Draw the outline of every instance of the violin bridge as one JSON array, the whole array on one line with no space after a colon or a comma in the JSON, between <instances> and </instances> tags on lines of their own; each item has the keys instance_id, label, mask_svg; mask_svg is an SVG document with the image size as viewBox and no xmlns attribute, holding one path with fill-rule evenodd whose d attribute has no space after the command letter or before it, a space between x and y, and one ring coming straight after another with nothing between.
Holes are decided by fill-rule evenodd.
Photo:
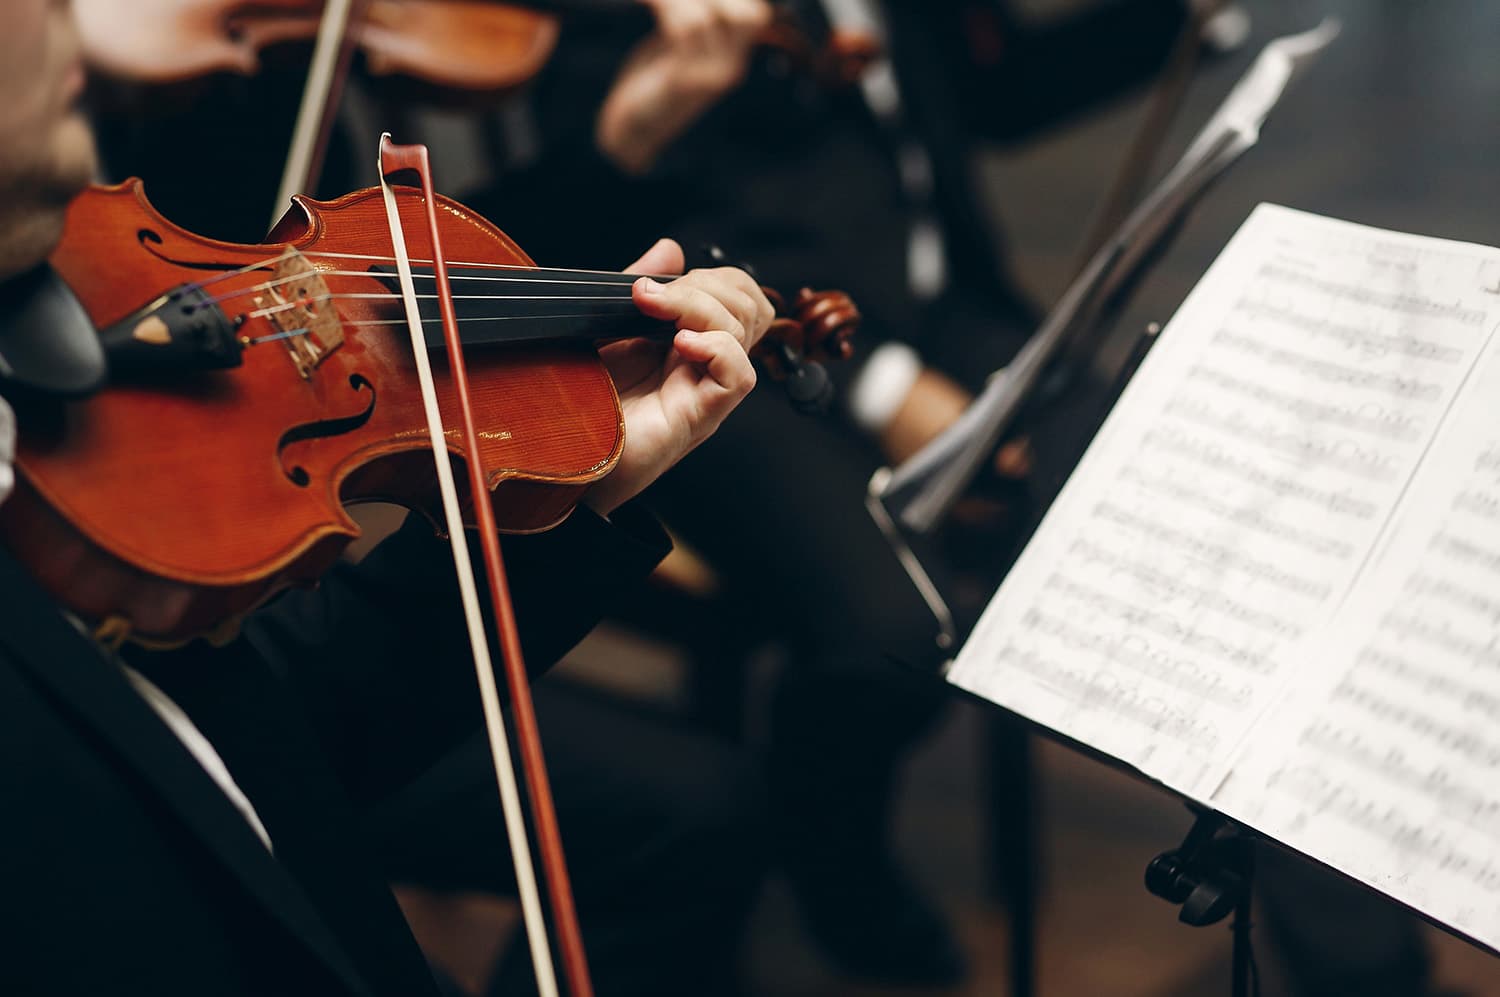
<instances>
[{"instance_id":1,"label":"violin bridge","mask_svg":"<svg viewBox=\"0 0 1500 997\"><path fill-rule=\"evenodd\" d=\"M268 283L265 299L258 303L273 326L284 335L289 355L300 376L309 380L312 371L344 341L343 328L329 288L319 271L296 249L288 248L278 260L274 268L275 279Z\"/></svg>"}]
</instances>

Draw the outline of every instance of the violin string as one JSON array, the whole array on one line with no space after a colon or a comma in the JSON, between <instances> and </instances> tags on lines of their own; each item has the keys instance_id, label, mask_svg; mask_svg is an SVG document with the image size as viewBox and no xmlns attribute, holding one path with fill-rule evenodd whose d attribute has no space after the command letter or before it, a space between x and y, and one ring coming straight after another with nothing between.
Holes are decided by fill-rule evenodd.
<instances>
[{"instance_id":1,"label":"violin string","mask_svg":"<svg viewBox=\"0 0 1500 997\"><path fill-rule=\"evenodd\" d=\"M534 267L517 264L505 264L489 262L466 262L448 261L448 268L485 269L524 272L537 269L577 276L592 276L617 278L628 277L633 280L641 276L650 276L657 279L670 280L680 275L638 274L623 274L617 271L564 268ZM307 258L346 259L380 263L395 263L394 257L364 254L355 254L331 252L302 254ZM412 259L412 266L433 265L431 260Z\"/></svg>"},{"instance_id":2,"label":"violin string","mask_svg":"<svg viewBox=\"0 0 1500 997\"><path fill-rule=\"evenodd\" d=\"M275 264L281 260L281 255L273 258L245 265L241 267L224 271L211 277L189 283L186 288L198 288L210 286L231 278L267 268Z\"/></svg>"},{"instance_id":3,"label":"violin string","mask_svg":"<svg viewBox=\"0 0 1500 997\"><path fill-rule=\"evenodd\" d=\"M393 293L377 293L365 292L318 295L264 307L245 313L248 318L259 318L302 306L336 300L399 300L401 296ZM524 301L528 300L571 303L589 301L596 301L622 303L631 299L624 296L570 296L564 297L548 295L454 295L453 301L493 300L498 301ZM420 300L437 300L438 294L420 294L415 296Z\"/></svg>"},{"instance_id":4,"label":"violin string","mask_svg":"<svg viewBox=\"0 0 1500 997\"><path fill-rule=\"evenodd\" d=\"M536 316L458 317L457 322L491 322L515 320L529 320L535 322L569 319L584 319L601 317L594 312ZM307 335L312 332L312 328L300 328L256 337L246 340L246 344L252 346ZM406 325L406 319L371 319L340 322L343 327L383 326ZM441 319L436 317L421 320L424 326L441 325Z\"/></svg>"},{"instance_id":5,"label":"violin string","mask_svg":"<svg viewBox=\"0 0 1500 997\"><path fill-rule=\"evenodd\" d=\"M602 270L544 267L486 262L450 262L450 267L474 270L491 270L523 274L541 272L583 278L605 278L599 281L577 281L581 283L596 283L619 284L632 283L643 275L664 281L676 279L682 274L644 274ZM258 270L271 268L283 260L283 253L194 282L196 286L206 286ZM392 264L395 257L366 254L324 252L300 254L305 259L340 259ZM489 279L496 280L515 279L540 280L534 277L489 278L465 274L453 274L458 279ZM323 271L335 275L360 276L376 276L367 271ZM433 274L413 273L414 278L435 279ZM430 260L412 260L413 265L432 265Z\"/></svg>"},{"instance_id":6,"label":"violin string","mask_svg":"<svg viewBox=\"0 0 1500 997\"><path fill-rule=\"evenodd\" d=\"M491 322L521 320L536 322L569 319L584 319L605 317L594 313L574 313L539 316L526 316L522 315L483 317L460 317L455 320L460 323L469 322ZM372 319L343 322L343 326L371 326L404 325L406 320L380 319ZM425 325L441 325L441 319L437 317L422 320Z\"/></svg>"},{"instance_id":7,"label":"violin string","mask_svg":"<svg viewBox=\"0 0 1500 997\"><path fill-rule=\"evenodd\" d=\"M245 345L254 346L278 340L288 339L309 334L312 330L307 328L283 331L275 334L270 334L252 338L245 341Z\"/></svg>"},{"instance_id":8,"label":"violin string","mask_svg":"<svg viewBox=\"0 0 1500 997\"><path fill-rule=\"evenodd\" d=\"M578 281L552 278L532 277L494 277L475 275L451 274L449 279L507 283L549 284L620 288L619 296L599 297L590 300L622 300L629 297L636 275L618 275L630 281ZM230 300L268 290L284 284L292 283L307 278L307 274L295 274L208 298L194 305L221 304ZM321 271L316 276L380 277L367 271ZM468 296L458 295L455 300L470 300L482 296L472 295ZM412 276L428 279L436 279L433 274L416 274ZM573 300L559 296L534 296L539 298L546 297L555 300ZM400 297L394 294L382 296Z\"/></svg>"},{"instance_id":9,"label":"violin string","mask_svg":"<svg viewBox=\"0 0 1500 997\"><path fill-rule=\"evenodd\" d=\"M496 277L477 275L451 274L450 279L505 283L556 284L626 288L631 286L640 275L620 274L618 280L571 280L547 277ZM306 279L310 274L298 273L264 282L207 299L206 303L220 303L226 300ZM382 275L369 271L347 270L316 271L312 276L321 277L337 276L342 277L362 277L379 279ZM414 278L435 280L435 274L413 273ZM536 273L550 273L567 272L540 269ZM203 286L204 282L199 282L196 286Z\"/></svg>"},{"instance_id":10,"label":"violin string","mask_svg":"<svg viewBox=\"0 0 1500 997\"><path fill-rule=\"evenodd\" d=\"M261 318L313 304L318 304L333 300L358 299L383 300L399 300L401 296L392 294L361 293L321 295L265 307L244 314L249 319ZM510 295L487 295L465 296L454 296L454 301L492 300L509 301L523 301L528 300L573 303L592 301L623 303L631 299L620 297L573 296L569 297ZM529 315L514 315L474 316L459 321L495 321L513 319L537 319L553 317L602 317L606 313L590 312L567 316ZM436 300L437 294L417 295L417 299Z\"/></svg>"}]
</instances>

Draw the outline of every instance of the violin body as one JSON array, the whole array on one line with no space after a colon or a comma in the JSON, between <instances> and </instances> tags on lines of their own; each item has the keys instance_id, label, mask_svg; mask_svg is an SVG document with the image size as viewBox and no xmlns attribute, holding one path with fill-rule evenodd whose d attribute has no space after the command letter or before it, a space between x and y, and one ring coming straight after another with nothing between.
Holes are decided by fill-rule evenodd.
<instances>
[{"instance_id":1,"label":"violin body","mask_svg":"<svg viewBox=\"0 0 1500 997\"><path fill-rule=\"evenodd\" d=\"M239 367L113 385L86 401L61 403L22 415L15 496L0 508L0 538L65 606L141 640L168 643L211 633L289 584L311 584L360 532L343 505L365 501L393 501L438 517L430 446L402 304L370 259L391 256L391 239L378 189L323 203L301 197L264 246L238 245L200 237L170 224L149 205L139 181L88 191L76 200L52 263L101 328L128 316L168 289L201 282L244 343L286 332L288 323L321 331L244 348ZM494 345L465 350L486 469L501 529L520 532L543 530L564 518L590 484L609 472L623 448L623 422L616 391L591 342ZM438 198L439 231L449 259L473 264L531 266L530 258L497 228L450 199ZM402 187L397 195L414 262L432 258L419 192ZM443 353L431 354L447 425L457 425ZM157 329L148 318L133 333L149 342ZM321 282L334 301L307 294L308 282ZM465 457L451 429L449 451Z\"/></svg>"},{"instance_id":2,"label":"violin body","mask_svg":"<svg viewBox=\"0 0 1500 997\"><path fill-rule=\"evenodd\" d=\"M149 84L175 83L222 71L250 75L258 71L263 50L290 44L310 44L317 36L325 4L319 0L74 0L85 54L92 65L110 75ZM443 92L502 93L530 80L545 64L556 45L559 29L556 19L524 8L474 0L362 0L356 4L350 34L372 76L406 78Z\"/></svg>"}]
</instances>

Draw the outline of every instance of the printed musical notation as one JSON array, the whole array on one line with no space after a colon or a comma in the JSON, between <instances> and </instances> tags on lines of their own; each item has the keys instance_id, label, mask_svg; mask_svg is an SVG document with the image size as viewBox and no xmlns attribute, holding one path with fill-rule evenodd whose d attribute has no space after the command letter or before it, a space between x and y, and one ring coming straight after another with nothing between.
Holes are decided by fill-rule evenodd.
<instances>
[{"instance_id":1,"label":"printed musical notation","mask_svg":"<svg viewBox=\"0 0 1500 997\"><path fill-rule=\"evenodd\" d=\"M1500 271L1500 251L1381 231L1264 205L1250 217L1162 334L950 670L950 681L1107 753L1487 942L1500 947L1500 424L1492 400L1500 395L1500 302L1482 278Z\"/></svg>"},{"instance_id":2,"label":"printed musical notation","mask_svg":"<svg viewBox=\"0 0 1500 997\"><path fill-rule=\"evenodd\" d=\"M1326 658L1313 679L1295 690L1303 706L1287 710L1265 734L1297 745L1291 755L1247 754L1220 799L1225 805L1255 811L1262 827L1317 855L1321 847L1347 872L1378 885L1399 869L1403 878L1382 888L1491 945L1500 943L1500 613L1500 425L1492 402L1500 388L1500 317L1493 316L1479 337L1483 347L1397 506L1354 595L1327 627ZM1422 830L1418 839L1388 816L1372 819L1373 809ZM1319 779L1321 788L1309 795L1308 780ZM1297 781L1285 778L1293 768L1302 773Z\"/></svg>"},{"instance_id":3,"label":"printed musical notation","mask_svg":"<svg viewBox=\"0 0 1500 997\"><path fill-rule=\"evenodd\" d=\"M1294 767L1276 771L1269 781L1270 788L1301 803L1308 818L1327 820L1338 827L1344 836L1374 834L1388 843L1392 853L1400 856L1375 876L1382 881L1394 878L1393 871L1418 863L1445 878L1451 877L1466 883L1490 898L1490 903L1500 902L1500 858L1491 853L1475 852L1443 829L1434 826L1374 794L1361 791L1357 780L1333 780L1327 773L1313 767ZM1447 795L1444 779L1412 773L1411 780L1429 783L1434 789ZM1393 766L1388 758L1366 768L1385 771ZM1303 740L1301 745L1314 745L1315 741Z\"/></svg>"}]
</instances>

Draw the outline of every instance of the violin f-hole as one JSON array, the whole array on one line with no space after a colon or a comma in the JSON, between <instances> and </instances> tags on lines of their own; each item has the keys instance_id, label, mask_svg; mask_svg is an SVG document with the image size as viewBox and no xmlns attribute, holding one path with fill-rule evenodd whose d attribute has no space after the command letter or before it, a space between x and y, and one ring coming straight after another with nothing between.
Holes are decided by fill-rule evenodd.
<instances>
[{"instance_id":1,"label":"violin f-hole","mask_svg":"<svg viewBox=\"0 0 1500 997\"><path fill-rule=\"evenodd\" d=\"M287 464L286 449L297 443L313 439L334 437L353 431L365 425L374 413L377 399L373 384L361 374L355 373L349 376L350 389L357 393L368 391L368 401L361 411L345 416L324 419L295 426L284 432L278 441L277 454L284 474L291 482L300 487L307 487L311 482L311 477L305 468L297 464Z\"/></svg>"},{"instance_id":2,"label":"violin f-hole","mask_svg":"<svg viewBox=\"0 0 1500 997\"><path fill-rule=\"evenodd\" d=\"M178 258L170 255L166 238L159 232L151 228L143 227L136 231L137 241L144 251L164 263L185 269L212 271L219 273L240 270L242 266L241 262L216 259L194 259ZM256 270L265 270L278 261L279 256L254 268Z\"/></svg>"}]
</instances>

